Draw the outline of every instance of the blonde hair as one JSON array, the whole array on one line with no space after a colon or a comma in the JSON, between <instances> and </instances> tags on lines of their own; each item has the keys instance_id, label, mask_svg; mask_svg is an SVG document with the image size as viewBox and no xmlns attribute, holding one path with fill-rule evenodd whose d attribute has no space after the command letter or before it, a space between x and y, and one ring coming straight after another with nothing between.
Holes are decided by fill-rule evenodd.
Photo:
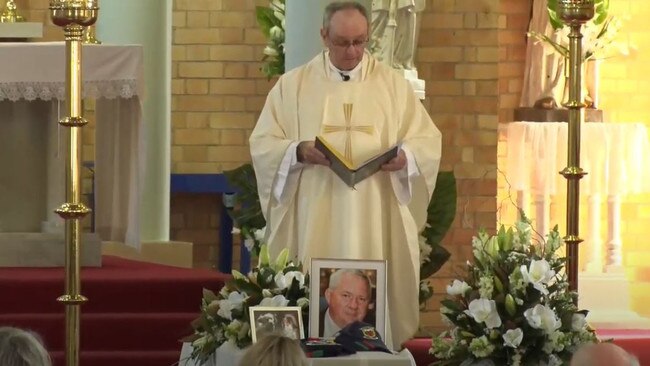
<instances>
[{"instance_id":1,"label":"blonde hair","mask_svg":"<svg viewBox=\"0 0 650 366\"><path fill-rule=\"evenodd\" d=\"M0 365L5 366L52 366L50 357L43 345L39 337L34 333L16 328L10 327L0 327Z\"/></svg>"},{"instance_id":2,"label":"blonde hair","mask_svg":"<svg viewBox=\"0 0 650 366\"><path fill-rule=\"evenodd\" d=\"M307 366L307 359L298 341L276 333L272 333L263 336L246 352L239 365L242 366Z\"/></svg>"}]
</instances>

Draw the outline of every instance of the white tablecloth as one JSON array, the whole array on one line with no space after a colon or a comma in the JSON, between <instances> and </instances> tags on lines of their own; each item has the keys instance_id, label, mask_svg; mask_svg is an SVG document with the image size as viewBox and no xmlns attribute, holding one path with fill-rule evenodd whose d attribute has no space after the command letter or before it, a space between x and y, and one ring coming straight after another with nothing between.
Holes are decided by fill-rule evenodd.
<instances>
[{"instance_id":1,"label":"white tablecloth","mask_svg":"<svg viewBox=\"0 0 650 366\"><path fill-rule=\"evenodd\" d=\"M313 358L309 359L309 365L316 366L416 366L414 359L408 349L404 349L400 353L393 355L382 352L359 352L353 355L327 358ZM244 351L237 348L229 343L224 343L216 352L213 359L201 365L198 364L189 359L192 351L191 343L183 343L179 362L179 366L239 366Z\"/></svg>"},{"instance_id":2,"label":"white tablecloth","mask_svg":"<svg viewBox=\"0 0 650 366\"><path fill-rule=\"evenodd\" d=\"M650 147L646 126L641 123L583 123L581 130L581 159L580 166L588 173L580 183L581 191L588 195L623 195L650 192ZM542 195L554 195L558 193L558 187L566 187L566 179L558 173L567 166L567 123L514 122L507 125L507 177L514 190L529 192Z\"/></svg>"},{"instance_id":3,"label":"white tablecloth","mask_svg":"<svg viewBox=\"0 0 650 366\"><path fill-rule=\"evenodd\" d=\"M143 73L143 51L140 45L84 45L82 52L83 97L96 99L95 180L95 205L96 229L103 240L121 241L136 247L139 243L139 206L144 148L143 144L141 102L144 88ZM39 99L52 102L55 112L57 101L65 99L65 46L63 42L41 43L0 43L0 102L3 108L11 108L11 101L20 104ZM59 115L48 119L48 123L53 123L66 112L60 111ZM64 202L65 197L57 197L58 205ZM7 113L0 117L0 125L5 117ZM53 200L48 196L48 203Z\"/></svg>"}]
</instances>

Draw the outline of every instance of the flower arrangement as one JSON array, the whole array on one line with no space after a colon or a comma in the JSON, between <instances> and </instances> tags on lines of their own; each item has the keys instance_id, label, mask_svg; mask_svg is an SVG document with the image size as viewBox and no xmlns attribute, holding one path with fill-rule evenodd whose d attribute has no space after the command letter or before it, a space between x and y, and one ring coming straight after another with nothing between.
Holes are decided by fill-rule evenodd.
<instances>
[{"instance_id":1,"label":"flower arrangement","mask_svg":"<svg viewBox=\"0 0 650 366\"><path fill-rule=\"evenodd\" d=\"M237 348L244 348L252 344L249 311L250 306L301 306L305 315L308 311L309 301L309 276L304 274L301 263L296 264L288 260L288 253L286 249L281 252L275 261L270 260L267 246L263 245L260 250L258 266L251 271L247 276L233 270L233 277L217 294L204 288L200 316L192 322L194 334L183 340L191 343L193 348L191 359L204 363L224 342L232 342Z\"/></svg>"},{"instance_id":2,"label":"flower arrangement","mask_svg":"<svg viewBox=\"0 0 650 366\"><path fill-rule=\"evenodd\" d=\"M427 222L424 229L420 234L420 255L421 259L419 300L421 305L433 296L433 289L428 279L444 265L450 256L449 252L440 244L452 224L456 214L456 206L457 193L455 175L450 171L438 173L435 189L427 213ZM245 164L235 169L224 172L229 184L237 189L234 207L227 209L237 228L233 232L242 236L244 244L253 255L257 254L261 246L266 224L259 200L254 169L251 164Z\"/></svg>"},{"instance_id":3,"label":"flower arrangement","mask_svg":"<svg viewBox=\"0 0 650 366\"><path fill-rule=\"evenodd\" d=\"M595 0L595 15L593 19L586 23L583 29L583 52L582 61L601 59L607 58L619 54L626 55L629 53L629 49L623 45L615 42L616 37L622 26L622 20L609 14L609 0ZM528 32L527 35L534 38L548 46L551 52L556 52L566 59L569 59L569 47L568 40L569 28L562 22L557 13L558 4L557 0L548 0L547 7L549 17L549 21L555 32L557 32L557 37L552 37L536 32Z\"/></svg>"},{"instance_id":4,"label":"flower arrangement","mask_svg":"<svg viewBox=\"0 0 650 366\"><path fill-rule=\"evenodd\" d=\"M285 41L285 0L272 0L268 7L256 6L256 16L258 24L263 33L267 39L267 44L263 51L264 55L263 60L265 63L261 70L269 79L277 75L283 74L285 69L285 55L284 51Z\"/></svg>"},{"instance_id":5,"label":"flower arrangement","mask_svg":"<svg viewBox=\"0 0 650 366\"><path fill-rule=\"evenodd\" d=\"M577 293L569 291L566 276L563 271L565 259L557 256L556 252L564 245L556 227L547 235L545 243L533 243L531 225L525 219L515 224L515 230L501 227L496 236L490 236L482 230L472 241L474 264L468 263L468 272L464 281L455 280L447 288L449 298L442 301L441 312L443 320L451 325L452 329L434 337L430 351L438 360L437 365L566 365L572 354L580 344L598 342L594 332L585 321L587 311L581 311L576 307Z\"/></svg>"}]
</instances>

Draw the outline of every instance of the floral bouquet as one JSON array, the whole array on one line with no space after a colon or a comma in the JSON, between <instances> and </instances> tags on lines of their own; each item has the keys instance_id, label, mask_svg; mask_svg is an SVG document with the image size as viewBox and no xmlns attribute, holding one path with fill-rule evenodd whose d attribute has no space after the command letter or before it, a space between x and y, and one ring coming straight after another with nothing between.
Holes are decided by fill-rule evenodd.
<instances>
[{"instance_id":1,"label":"floral bouquet","mask_svg":"<svg viewBox=\"0 0 650 366\"><path fill-rule=\"evenodd\" d=\"M269 79L273 77L284 73L284 66L285 54L284 50L285 42L285 0L272 0L269 7L264 7L260 6L256 7L256 18L261 30L267 39L267 44L263 52L264 54L263 60L266 64L262 66L262 71Z\"/></svg>"},{"instance_id":2,"label":"floral bouquet","mask_svg":"<svg viewBox=\"0 0 650 366\"><path fill-rule=\"evenodd\" d=\"M455 280L447 287L448 299L442 301L441 312L444 321L448 322L453 328L434 338L430 351L438 360L435 365L559 365L567 364L573 353L581 344L597 342L594 331L588 327L585 318L588 311L579 311L576 305L577 293L569 291L566 276L563 272L565 259L557 257L556 252L564 245L556 226L548 235L545 243L533 243L531 237L531 227L528 222L522 221L507 231L502 226L497 235L491 237L483 231L472 240L474 264L468 263L468 273L465 281Z\"/></svg>"},{"instance_id":3,"label":"floral bouquet","mask_svg":"<svg viewBox=\"0 0 650 366\"><path fill-rule=\"evenodd\" d=\"M233 279L227 282L218 294L204 288L200 316L192 322L194 334L183 340L192 343L193 348L191 359L204 363L224 342L232 342L237 348L245 348L251 344L251 327L249 315L249 306L300 306L304 313L308 313L309 297L309 276L302 273L302 265L288 261L288 250L283 250L275 261L271 263L267 246L263 244L260 251L258 267L253 269L247 277L233 269Z\"/></svg>"}]
</instances>

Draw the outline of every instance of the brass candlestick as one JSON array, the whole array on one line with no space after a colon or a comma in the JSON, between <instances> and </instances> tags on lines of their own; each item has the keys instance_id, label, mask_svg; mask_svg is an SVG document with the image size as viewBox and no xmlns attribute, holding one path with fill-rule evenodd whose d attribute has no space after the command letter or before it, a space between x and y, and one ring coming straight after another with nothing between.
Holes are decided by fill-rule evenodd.
<instances>
[{"instance_id":1,"label":"brass candlestick","mask_svg":"<svg viewBox=\"0 0 650 366\"><path fill-rule=\"evenodd\" d=\"M24 17L18 15L17 8L14 0L7 0L5 8L0 15L0 23L8 23L23 22L25 21Z\"/></svg>"},{"instance_id":2,"label":"brass candlestick","mask_svg":"<svg viewBox=\"0 0 650 366\"><path fill-rule=\"evenodd\" d=\"M96 32L95 25L86 28L84 34L84 38L83 43L86 44L101 44L101 41L96 38Z\"/></svg>"},{"instance_id":3,"label":"brass candlestick","mask_svg":"<svg viewBox=\"0 0 650 366\"><path fill-rule=\"evenodd\" d=\"M567 180L567 234L564 239L567 244L567 267L570 290L577 290L578 284L579 244L583 241L579 236L579 182L582 177L587 174L580 166L580 133L581 125L584 121L584 108L586 107L581 94L582 65L583 59L581 26L595 16L594 0L559 0L557 13L561 20L570 27L569 40L569 101L563 105L569 109L568 136L568 148L567 167L560 172Z\"/></svg>"},{"instance_id":4,"label":"brass candlestick","mask_svg":"<svg viewBox=\"0 0 650 366\"><path fill-rule=\"evenodd\" d=\"M81 129L88 121L82 117L82 87L81 66L83 33L84 27L94 24L97 18L97 0L50 0L51 17L54 24L63 28L65 37L66 51L66 92L67 116L60 120L59 124L68 128L69 134L68 158L66 164L66 203L54 211L66 221L65 230L66 249L65 266L65 293L56 300L65 305L66 327L65 331L66 347L66 366L79 366L80 312L80 306L88 300L80 292L80 277L81 221L90 211L81 201Z\"/></svg>"}]
</instances>

